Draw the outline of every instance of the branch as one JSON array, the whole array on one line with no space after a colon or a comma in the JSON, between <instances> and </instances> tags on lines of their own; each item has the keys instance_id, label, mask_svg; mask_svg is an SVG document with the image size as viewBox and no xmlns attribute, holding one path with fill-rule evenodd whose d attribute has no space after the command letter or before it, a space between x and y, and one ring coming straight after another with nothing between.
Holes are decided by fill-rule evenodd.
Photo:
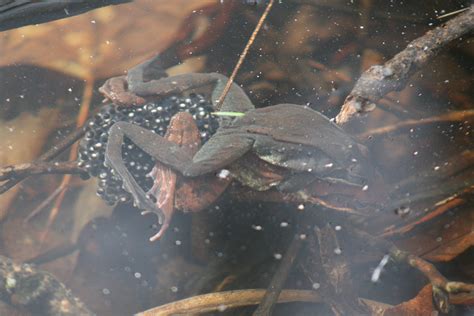
<instances>
[{"instance_id":1,"label":"branch","mask_svg":"<svg viewBox=\"0 0 474 316\"><path fill-rule=\"evenodd\" d=\"M8 166L0 169L0 181L4 181L9 180L20 178L25 178L32 175L51 174L80 174L85 176L88 174L84 168L79 167L76 161L58 162L44 162L40 161L38 162L27 163L21 164Z\"/></svg>"},{"instance_id":2,"label":"branch","mask_svg":"<svg viewBox=\"0 0 474 316\"><path fill-rule=\"evenodd\" d=\"M282 260L278 269L273 277L267 290L264 296L253 316L261 316L272 315L273 308L279 297L285 282L287 278L292 266L294 261L298 254L303 242L302 241L299 235L296 235L293 239L284 256L283 260Z\"/></svg>"},{"instance_id":3,"label":"branch","mask_svg":"<svg viewBox=\"0 0 474 316\"><path fill-rule=\"evenodd\" d=\"M358 113L371 112L375 107L375 103L389 92L403 89L411 75L423 66L441 50L445 46L450 42L474 30L474 4L467 11L452 19L442 26L437 27L411 42L405 49L383 65L374 65L364 72L357 82L351 93L347 96L340 112L335 119L338 124L343 124L347 122Z\"/></svg>"},{"instance_id":4,"label":"branch","mask_svg":"<svg viewBox=\"0 0 474 316\"><path fill-rule=\"evenodd\" d=\"M428 279L433 288L433 296L436 307L441 311L445 313L449 312L450 302L452 298L454 304L456 296L463 295L462 299L465 301L474 299L474 284L450 281L441 274L434 265L423 259L400 249L391 242L384 239L375 237L365 232L351 227L347 227L346 230L354 236L357 236L365 241L368 247L380 250L384 252L388 252L393 259L398 262L403 262L418 270L420 272Z\"/></svg>"},{"instance_id":5,"label":"branch","mask_svg":"<svg viewBox=\"0 0 474 316\"><path fill-rule=\"evenodd\" d=\"M159 316L183 314L191 314L218 311L244 306L256 305L262 300L266 292L266 289L248 289L244 290L226 291L200 295L159 306L137 314L137 316ZM318 303L322 302L321 298L315 291L303 290L282 290L278 298L278 303L297 302L309 302Z\"/></svg>"},{"instance_id":6,"label":"branch","mask_svg":"<svg viewBox=\"0 0 474 316\"><path fill-rule=\"evenodd\" d=\"M434 301L440 311L448 314L450 306L450 296L454 294L459 294L464 293L470 296L472 301L474 294L474 284L472 284L461 282L454 282L447 279L438 271L434 265L421 258L401 250L397 248L393 247L391 251L391 255L395 260L408 263L412 267L421 272L430 282L433 288L433 295Z\"/></svg>"},{"instance_id":7,"label":"branch","mask_svg":"<svg viewBox=\"0 0 474 316\"><path fill-rule=\"evenodd\" d=\"M93 315L80 300L72 295L69 289L49 273L42 271L37 271L33 266L26 264L19 264L6 257L0 256L0 299L9 304L16 307L28 310L31 314L36 314L56 316L77 315Z\"/></svg>"},{"instance_id":8,"label":"branch","mask_svg":"<svg viewBox=\"0 0 474 316\"><path fill-rule=\"evenodd\" d=\"M76 130L67 136L61 141L50 149L36 160L36 162L44 162L49 161L55 158L61 154L65 150L73 144L82 137L84 136L86 129L83 127ZM23 180L28 176L20 176L9 180L5 183L0 186L0 194L4 193Z\"/></svg>"}]
</instances>

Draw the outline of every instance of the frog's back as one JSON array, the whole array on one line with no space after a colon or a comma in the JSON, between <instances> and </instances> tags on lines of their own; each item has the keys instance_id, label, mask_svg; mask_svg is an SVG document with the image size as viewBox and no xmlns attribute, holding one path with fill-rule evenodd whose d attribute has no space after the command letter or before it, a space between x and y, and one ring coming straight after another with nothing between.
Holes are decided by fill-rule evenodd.
<instances>
[{"instance_id":1,"label":"frog's back","mask_svg":"<svg viewBox=\"0 0 474 316\"><path fill-rule=\"evenodd\" d=\"M365 154L361 151L364 147L356 142L352 137L331 121L325 116L318 112L303 106L288 104L281 104L250 111L240 120L239 125L251 133L262 134L271 137L274 141L288 143L288 148L298 148L298 146L310 147L317 158L320 162L319 171L322 167L333 164L339 167L347 170L355 176L366 178L369 168ZM294 169L299 168L295 164Z\"/></svg>"},{"instance_id":2,"label":"frog's back","mask_svg":"<svg viewBox=\"0 0 474 316\"><path fill-rule=\"evenodd\" d=\"M260 130L265 131L276 140L292 143L302 144L326 149L332 152L330 146L342 147L351 147L356 144L354 139L339 127L322 114L307 107L290 104L281 104L277 105L253 110L248 112L242 119L240 124L251 130ZM340 154L336 151L335 154Z\"/></svg>"}]
</instances>

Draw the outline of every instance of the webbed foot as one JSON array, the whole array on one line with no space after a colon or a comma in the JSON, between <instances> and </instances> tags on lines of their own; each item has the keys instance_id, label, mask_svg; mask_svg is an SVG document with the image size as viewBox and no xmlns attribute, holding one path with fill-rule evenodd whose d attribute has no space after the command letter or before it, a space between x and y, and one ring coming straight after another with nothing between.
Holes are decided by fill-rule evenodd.
<instances>
[{"instance_id":1,"label":"webbed foot","mask_svg":"<svg viewBox=\"0 0 474 316\"><path fill-rule=\"evenodd\" d=\"M152 195L156 198L155 207L156 208L161 210L161 214L164 219L160 221L161 227L158 233L150 238L151 243L161 238L168 228L174 212L174 198L176 189L176 174L168 168L161 165L157 164L152 170L148 176L153 178L154 182L152 188L147 193L147 195ZM142 215L156 212L150 211L143 211Z\"/></svg>"}]
</instances>

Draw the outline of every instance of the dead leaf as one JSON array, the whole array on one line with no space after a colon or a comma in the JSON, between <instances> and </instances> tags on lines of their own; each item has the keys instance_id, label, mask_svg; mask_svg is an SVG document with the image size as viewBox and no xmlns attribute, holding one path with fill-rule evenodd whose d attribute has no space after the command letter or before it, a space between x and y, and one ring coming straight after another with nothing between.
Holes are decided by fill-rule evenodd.
<instances>
[{"instance_id":1,"label":"dead leaf","mask_svg":"<svg viewBox=\"0 0 474 316\"><path fill-rule=\"evenodd\" d=\"M170 1L162 0L158 1L138 0L130 4L112 6L99 9L77 16L34 26L29 26L0 33L0 45L2 52L1 66L16 64L29 64L59 71L77 77L86 79L95 78L106 78L119 74L164 49L171 43L183 20L196 9L217 2L209 0L180 0Z\"/></svg>"},{"instance_id":2,"label":"dead leaf","mask_svg":"<svg viewBox=\"0 0 474 316\"><path fill-rule=\"evenodd\" d=\"M456 211L454 215L447 214L436 220L432 221L427 225L418 231L412 236L397 242L400 247L412 253L423 257L428 260L437 262L444 261L450 261L470 247L474 245L474 214L468 206L466 209Z\"/></svg>"},{"instance_id":3,"label":"dead leaf","mask_svg":"<svg viewBox=\"0 0 474 316\"><path fill-rule=\"evenodd\" d=\"M436 311L433 305L432 300L432 285L426 285L417 295L416 297L408 301L402 303L393 307L386 309L383 315L386 316L406 315L415 316L420 316L433 315L432 313Z\"/></svg>"}]
</instances>

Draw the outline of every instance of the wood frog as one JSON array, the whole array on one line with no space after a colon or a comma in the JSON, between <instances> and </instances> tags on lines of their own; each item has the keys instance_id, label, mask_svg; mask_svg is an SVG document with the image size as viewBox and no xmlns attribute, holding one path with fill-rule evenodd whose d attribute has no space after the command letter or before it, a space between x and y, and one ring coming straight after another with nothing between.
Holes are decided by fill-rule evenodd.
<instances>
[{"instance_id":1,"label":"wood frog","mask_svg":"<svg viewBox=\"0 0 474 316\"><path fill-rule=\"evenodd\" d=\"M227 173L234 179L254 190L265 191L274 188L287 192L295 192L315 181L322 179L327 182L337 184L343 183L352 186L363 188L372 174L372 169L366 156L366 149L326 117L318 112L304 106L289 104L282 104L256 109L242 88L233 82L227 96L219 107L222 112L239 112L241 116L227 116L219 117L219 127L215 134L197 151L189 151L184 146L131 123L117 122L111 128L104 161L122 178L124 189L130 192L137 207L157 214L165 230L172 213L169 209L170 202L163 204L162 199L169 200L169 193L174 194L173 188L165 189L164 197L157 193L157 203L154 203L138 185L122 161L122 143L125 136L150 155L159 163L186 178L192 178L210 175L215 178ZM146 98L180 93L193 89L211 85L213 89L211 100L215 108L228 78L218 73L192 73L150 80L143 75L150 72L150 68L159 63L159 55L153 59L137 66L129 71L128 75L109 79L100 90L104 95L115 103L125 105L142 104ZM180 124L183 134L194 125L187 116L185 124ZM161 175L156 187L171 179L171 187L174 187L172 176ZM163 234L162 230L151 239L156 240ZM165 211L161 208L167 203L168 207ZM195 144L191 144L195 148L199 147Z\"/></svg>"}]
</instances>

